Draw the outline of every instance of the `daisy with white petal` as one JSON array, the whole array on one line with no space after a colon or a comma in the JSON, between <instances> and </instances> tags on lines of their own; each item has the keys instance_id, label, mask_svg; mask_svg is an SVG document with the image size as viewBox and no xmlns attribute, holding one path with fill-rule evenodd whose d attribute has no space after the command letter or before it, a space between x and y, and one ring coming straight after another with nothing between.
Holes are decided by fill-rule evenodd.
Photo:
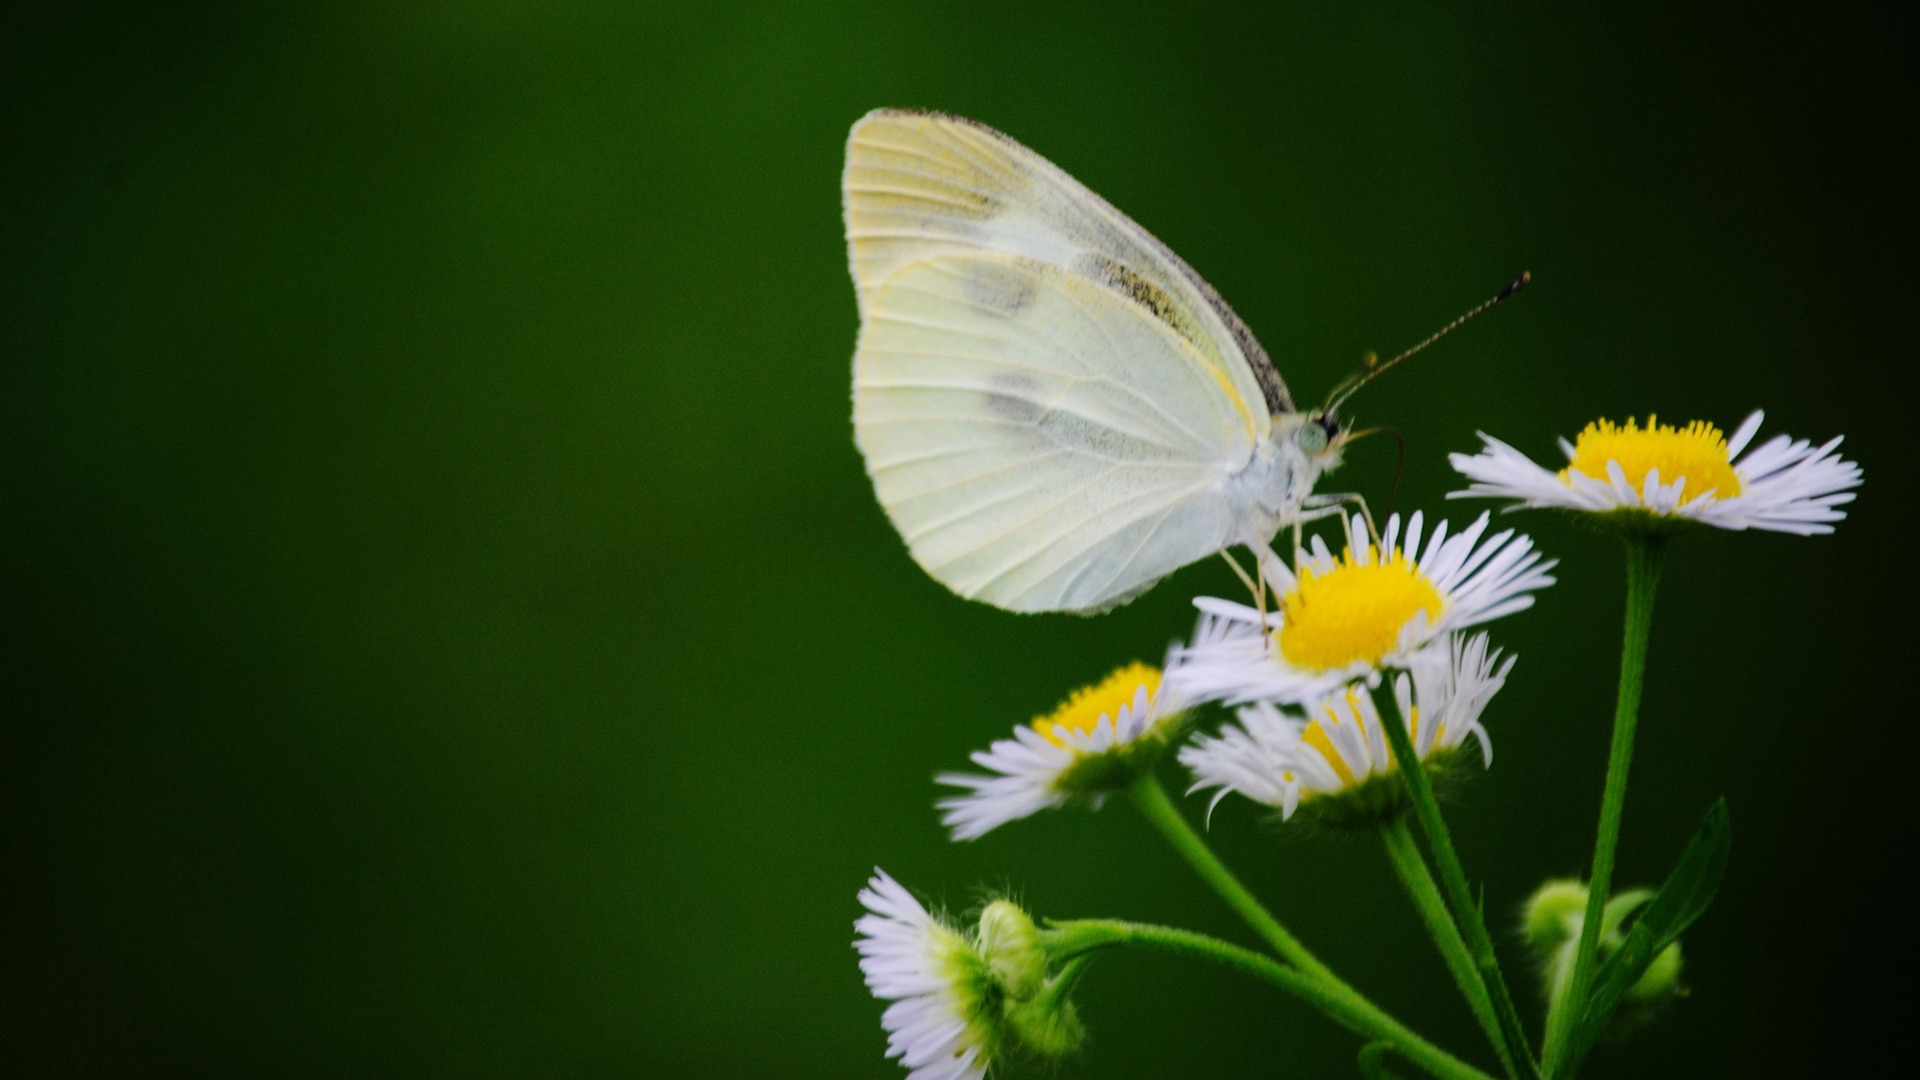
<instances>
[{"instance_id":1,"label":"daisy with white petal","mask_svg":"<svg viewBox=\"0 0 1920 1080\"><path fill-rule=\"evenodd\" d=\"M1605 514L1623 513L1648 518L1649 522L1692 521L1730 530L1760 529L1805 535L1829 533L1863 479L1859 465L1838 456L1839 436L1819 446L1781 434L1746 453L1764 417L1756 410L1728 439L1716 426L1697 420L1681 428L1660 424L1650 415L1644 428L1631 418L1622 426L1603 419L1588 425L1572 444L1559 440L1569 463L1557 473L1536 464L1513 447L1482 433L1483 448L1477 455L1450 454L1453 467L1475 483L1449 497L1511 498L1529 507L1555 507Z\"/></svg>"},{"instance_id":2,"label":"daisy with white petal","mask_svg":"<svg viewBox=\"0 0 1920 1080\"><path fill-rule=\"evenodd\" d=\"M1463 640L1457 636L1433 643L1412 655L1392 685L1397 717L1384 720L1366 683L1354 682L1310 703L1295 714L1264 701L1237 710L1238 723L1226 725L1218 736L1202 736L1180 751L1179 760L1194 772L1192 791L1218 788L1209 809L1232 792L1279 810L1286 821L1304 806L1317 820L1336 825L1376 824L1407 806L1404 786L1387 780L1395 766L1382 723L1404 723L1422 763L1429 771L1443 771L1470 735L1480 744L1484 764L1491 765L1491 745L1479 719L1487 703L1501 687L1515 660L1489 649L1485 633Z\"/></svg>"},{"instance_id":3,"label":"daisy with white petal","mask_svg":"<svg viewBox=\"0 0 1920 1080\"><path fill-rule=\"evenodd\" d=\"M1262 619L1256 609L1214 598L1195 599L1203 614L1192 643L1176 649L1167 671L1167 684L1187 701L1300 703L1332 693L1355 679L1377 679L1380 669L1406 666L1409 657L1435 639L1531 607L1534 592L1551 584L1553 560L1543 560L1528 537L1507 530L1487 538L1489 515L1483 514L1461 533L1450 535L1444 520L1428 535L1418 511L1408 519L1403 537L1398 514L1388 520L1379 546L1352 544L1337 558L1317 536L1296 571L1271 558L1264 569L1279 594L1278 609ZM1350 536L1366 536L1361 518L1351 522Z\"/></svg>"},{"instance_id":4,"label":"daisy with white petal","mask_svg":"<svg viewBox=\"0 0 1920 1080\"><path fill-rule=\"evenodd\" d=\"M1097 802L1107 794L1120 789L1158 758L1185 722L1181 703L1164 687L1161 672L1148 664L1134 663L1118 669L1097 684L1077 690L1051 713L1014 729L1014 738L995 741L988 750L972 753L971 760L990 774L947 772L936 777L940 784L967 789L968 793L940 801L942 820L957 841L974 839L1001 825L1084 796Z\"/></svg>"},{"instance_id":5,"label":"daisy with white petal","mask_svg":"<svg viewBox=\"0 0 1920 1080\"><path fill-rule=\"evenodd\" d=\"M910 1071L908 1080L981 1080L1001 1040L996 1013L993 982L987 963L964 933L929 912L888 874L878 868L858 899L869 913L856 921L857 947L866 983L876 998L892 1002L881 1017L888 1038L887 1058L898 1058Z\"/></svg>"}]
</instances>

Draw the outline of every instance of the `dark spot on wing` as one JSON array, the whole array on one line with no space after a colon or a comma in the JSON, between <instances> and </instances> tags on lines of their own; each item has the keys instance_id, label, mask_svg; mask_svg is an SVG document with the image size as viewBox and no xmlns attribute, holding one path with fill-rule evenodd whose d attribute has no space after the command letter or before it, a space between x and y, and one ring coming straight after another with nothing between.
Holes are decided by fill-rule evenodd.
<instances>
[{"instance_id":1,"label":"dark spot on wing","mask_svg":"<svg viewBox=\"0 0 1920 1080\"><path fill-rule=\"evenodd\" d=\"M1156 319L1188 340L1196 340L1194 328L1189 325L1184 313L1173 297L1125 263L1099 252L1085 252L1076 258L1075 269L1125 296Z\"/></svg>"},{"instance_id":2,"label":"dark spot on wing","mask_svg":"<svg viewBox=\"0 0 1920 1080\"><path fill-rule=\"evenodd\" d=\"M1008 373L994 376L985 397L985 407L989 415L1025 428L1036 450L1059 449L1116 460L1141 460L1144 454L1152 456L1154 452L1145 450L1138 439L1073 411L1058 408L1046 398L1042 385L1031 377Z\"/></svg>"},{"instance_id":3,"label":"dark spot on wing","mask_svg":"<svg viewBox=\"0 0 1920 1080\"><path fill-rule=\"evenodd\" d=\"M1096 423L1076 414L1049 409L1043 412L1037 426L1039 432L1050 444L1067 450L1113 459L1123 459L1137 457L1137 448L1134 440L1104 425Z\"/></svg>"},{"instance_id":4,"label":"dark spot on wing","mask_svg":"<svg viewBox=\"0 0 1920 1080\"><path fill-rule=\"evenodd\" d=\"M1038 282L1032 273L986 262L970 264L967 274L961 280L963 294L967 300L1009 316L1016 314L1034 301L1038 292Z\"/></svg>"},{"instance_id":5,"label":"dark spot on wing","mask_svg":"<svg viewBox=\"0 0 1920 1080\"><path fill-rule=\"evenodd\" d=\"M983 220L994 218L1000 214L1004 208L1004 203L1000 198L986 190L964 188L956 186L949 192L954 199L966 203L969 209L968 216Z\"/></svg>"},{"instance_id":6,"label":"dark spot on wing","mask_svg":"<svg viewBox=\"0 0 1920 1080\"><path fill-rule=\"evenodd\" d=\"M1027 376L1015 374L1003 374L992 377L991 388L985 395L985 406L988 413L1000 419L1023 425L1037 425L1045 410L1036 399L1040 391L1039 385Z\"/></svg>"},{"instance_id":7,"label":"dark spot on wing","mask_svg":"<svg viewBox=\"0 0 1920 1080\"><path fill-rule=\"evenodd\" d=\"M1176 253L1143 229L1141 233L1156 252L1182 274L1226 327L1240 353L1246 360L1261 389L1271 413L1277 415L1296 411L1289 392L1267 353L1244 322L1211 285Z\"/></svg>"},{"instance_id":8,"label":"dark spot on wing","mask_svg":"<svg viewBox=\"0 0 1920 1080\"><path fill-rule=\"evenodd\" d=\"M1194 313L1180 306L1173 296L1124 263L1098 252L1087 252L1076 259L1076 269L1120 292L1187 341L1205 348L1208 334L1195 322ZM1182 270L1225 324L1236 347L1260 385L1270 412L1276 415L1294 410L1289 396L1269 358L1248 329L1210 287L1163 245L1160 252Z\"/></svg>"}]
</instances>

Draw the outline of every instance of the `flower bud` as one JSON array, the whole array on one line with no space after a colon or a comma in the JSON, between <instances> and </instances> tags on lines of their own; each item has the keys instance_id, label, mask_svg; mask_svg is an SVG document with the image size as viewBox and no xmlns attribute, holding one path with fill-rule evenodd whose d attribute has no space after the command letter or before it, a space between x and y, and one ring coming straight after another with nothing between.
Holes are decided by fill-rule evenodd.
<instances>
[{"instance_id":1,"label":"flower bud","mask_svg":"<svg viewBox=\"0 0 1920 1080\"><path fill-rule=\"evenodd\" d=\"M1657 955L1638 981L1625 992L1623 1003L1660 1004L1673 997L1684 996L1685 988L1679 983L1682 966L1680 945L1676 940Z\"/></svg>"},{"instance_id":2,"label":"flower bud","mask_svg":"<svg viewBox=\"0 0 1920 1080\"><path fill-rule=\"evenodd\" d=\"M1010 900L1000 899L989 903L981 912L975 933L976 947L984 959L994 980L1011 999L1018 1001L1030 998L1042 989L1046 973L1046 957L1039 940L1039 931L1030 916Z\"/></svg>"},{"instance_id":3,"label":"flower bud","mask_svg":"<svg viewBox=\"0 0 1920 1080\"><path fill-rule=\"evenodd\" d=\"M1541 966L1544 988L1550 1004L1555 1003L1570 979L1577 941L1583 926L1589 891L1584 883L1564 878L1544 883L1527 902L1523 919L1525 936ZM1680 980L1682 965L1680 945L1676 940L1657 954L1638 980L1620 998L1603 1034L1608 1037L1619 1037L1643 1025L1672 1000L1687 993ZM1631 916L1655 898L1651 890L1631 889L1613 896L1603 908L1597 960L1602 965L1626 942L1625 924Z\"/></svg>"},{"instance_id":4,"label":"flower bud","mask_svg":"<svg viewBox=\"0 0 1920 1080\"><path fill-rule=\"evenodd\" d=\"M1057 1060L1074 1050L1084 1038L1084 1030L1069 995L1090 957L1068 959L1057 974L1048 977L1048 957L1038 928L1028 914L1012 901L1001 899L990 902L980 913L974 935L975 946L1000 994L1003 1023L1018 1045L1047 1060Z\"/></svg>"},{"instance_id":5,"label":"flower bud","mask_svg":"<svg viewBox=\"0 0 1920 1080\"><path fill-rule=\"evenodd\" d=\"M1527 902L1524 912L1523 925L1526 940L1539 956L1544 957L1559 949L1567 940L1578 935L1589 891L1582 882L1570 879L1559 879L1545 882Z\"/></svg>"},{"instance_id":6,"label":"flower bud","mask_svg":"<svg viewBox=\"0 0 1920 1080\"><path fill-rule=\"evenodd\" d=\"M1024 1002L1010 1002L1006 1012L1007 1022L1021 1045L1037 1055L1051 1061L1062 1058L1076 1049L1084 1038L1085 1032L1076 1010L1063 988L1058 994L1049 989Z\"/></svg>"}]
</instances>

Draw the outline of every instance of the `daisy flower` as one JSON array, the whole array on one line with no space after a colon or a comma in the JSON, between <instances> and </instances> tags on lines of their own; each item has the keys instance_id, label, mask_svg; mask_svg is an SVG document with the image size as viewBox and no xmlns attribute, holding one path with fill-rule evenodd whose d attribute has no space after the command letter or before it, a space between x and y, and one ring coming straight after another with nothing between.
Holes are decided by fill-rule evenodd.
<instances>
[{"instance_id":1,"label":"daisy flower","mask_svg":"<svg viewBox=\"0 0 1920 1080\"><path fill-rule=\"evenodd\" d=\"M1603 419L1588 425L1572 444L1559 440L1569 463L1556 473L1534 463L1513 447L1482 433L1483 448L1477 455L1450 454L1453 467L1474 483L1449 497L1511 498L1529 507L1556 507L1604 514L1623 512L1664 520L1694 521L1730 530L1761 529L1806 535L1829 533L1862 481L1861 467L1838 456L1839 436L1819 446L1781 434L1747 452L1764 416L1756 410L1728 438L1716 426L1699 420L1677 429L1650 415L1644 428L1631 418L1622 426Z\"/></svg>"},{"instance_id":2,"label":"daisy flower","mask_svg":"<svg viewBox=\"0 0 1920 1080\"><path fill-rule=\"evenodd\" d=\"M956 840L972 840L1001 825L1084 796L1097 803L1104 795L1125 787L1140 771L1156 760L1182 726L1184 708L1162 684L1161 670L1136 662L1118 669L1096 684L1077 690L1052 712L1014 730L1014 738L995 741L988 750L972 753L971 760L989 774L946 772L935 778L944 785L966 789L968 793L941 800L942 820Z\"/></svg>"},{"instance_id":3,"label":"daisy flower","mask_svg":"<svg viewBox=\"0 0 1920 1080\"><path fill-rule=\"evenodd\" d=\"M1328 695L1356 679L1377 680L1379 669L1403 667L1414 653L1442 636L1531 607L1534 592L1551 584L1553 560L1543 560L1527 537L1508 530L1486 537L1489 515L1483 514L1459 534L1450 535L1444 520L1428 535L1417 511L1407 522L1403 537L1398 514L1388 520L1379 547L1349 545L1337 558L1317 536L1295 571L1273 558L1265 569L1279 594L1277 609L1263 618L1252 608L1216 598L1196 598L1202 614L1193 642L1175 650L1166 675L1168 685L1186 701L1301 703ZM1352 519L1349 537L1365 537L1363 519Z\"/></svg>"},{"instance_id":4,"label":"daisy flower","mask_svg":"<svg viewBox=\"0 0 1920 1080\"><path fill-rule=\"evenodd\" d=\"M1278 809L1285 821L1304 805L1330 825L1372 824L1400 811L1406 803L1403 786L1383 781L1396 769L1382 723L1403 723L1425 768L1443 771L1466 738L1478 741L1485 766L1491 764L1491 746L1479 716L1502 685L1515 660L1489 648L1484 632L1464 641L1458 636L1435 642L1411 656L1392 685L1396 717L1384 720L1366 683L1353 682L1290 713L1265 700L1237 711L1238 724L1228 724L1218 736L1202 736L1180 751L1179 760L1193 771L1192 791L1217 788L1208 812L1231 792Z\"/></svg>"},{"instance_id":5,"label":"daisy flower","mask_svg":"<svg viewBox=\"0 0 1920 1080\"><path fill-rule=\"evenodd\" d=\"M892 1002L881 1016L888 1038L887 1058L898 1058L909 1071L909 1080L982 1080L1001 1038L997 1022L993 981L986 961L965 934L925 908L889 875L877 868L858 898L869 913L855 922L860 963L866 983L876 998Z\"/></svg>"}]
</instances>

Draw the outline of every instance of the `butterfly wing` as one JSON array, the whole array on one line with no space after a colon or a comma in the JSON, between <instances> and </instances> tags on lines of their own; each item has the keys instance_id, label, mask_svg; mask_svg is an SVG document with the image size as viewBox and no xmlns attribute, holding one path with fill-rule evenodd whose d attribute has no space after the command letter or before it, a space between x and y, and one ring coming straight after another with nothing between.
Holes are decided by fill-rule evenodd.
<instances>
[{"instance_id":1,"label":"butterfly wing","mask_svg":"<svg viewBox=\"0 0 1920 1080\"><path fill-rule=\"evenodd\" d=\"M1265 411L1246 399L1192 343L1122 292L1047 261L996 252L957 251L909 262L868 293L855 365L854 426L880 501L921 567L961 595L1017 611L1098 611L1126 601L1159 578L1238 539L1226 479L1249 461Z\"/></svg>"},{"instance_id":2,"label":"butterfly wing","mask_svg":"<svg viewBox=\"0 0 1920 1080\"><path fill-rule=\"evenodd\" d=\"M949 252L998 252L1022 256L1071 270L1117 291L1181 337L1249 402L1264 401L1266 414L1295 411L1284 383L1252 333L1213 288L1163 243L1052 163L992 128L952 114L880 109L862 118L852 129L843 183L851 262L862 313L890 276L913 262Z\"/></svg>"},{"instance_id":3,"label":"butterfly wing","mask_svg":"<svg viewBox=\"0 0 1920 1080\"><path fill-rule=\"evenodd\" d=\"M855 124L843 184L851 261L864 325L855 362L854 425L880 500L921 566L958 593L1017 611L1098 611L1126 601L1169 572L1242 538L1245 507L1235 505L1227 485L1272 430L1272 416L1293 409L1284 384L1247 328L1210 286L1150 234L1045 159L982 124L943 114L881 110Z\"/></svg>"}]
</instances>

